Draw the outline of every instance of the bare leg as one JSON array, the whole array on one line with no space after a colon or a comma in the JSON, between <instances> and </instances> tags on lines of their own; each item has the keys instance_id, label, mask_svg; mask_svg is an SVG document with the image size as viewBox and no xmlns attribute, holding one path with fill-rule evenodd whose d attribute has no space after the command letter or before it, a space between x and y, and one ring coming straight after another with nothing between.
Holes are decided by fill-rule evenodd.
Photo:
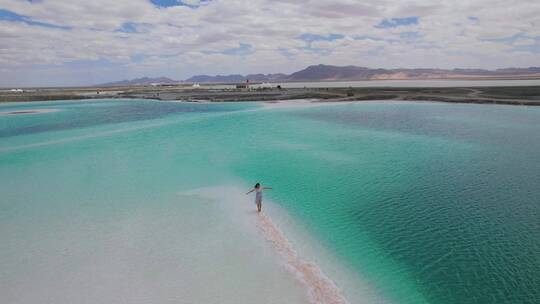
<instances>
[{"instance_id":1,"label":"bare leg","mask_svg":"<svg viewBox=\"0 0 540 304\"><path fill-rule=\"evenodd\" d=\"M261 212L262 207L262 203L257 203L257 206L258 212Z\"/></svg>"}]
</instances>

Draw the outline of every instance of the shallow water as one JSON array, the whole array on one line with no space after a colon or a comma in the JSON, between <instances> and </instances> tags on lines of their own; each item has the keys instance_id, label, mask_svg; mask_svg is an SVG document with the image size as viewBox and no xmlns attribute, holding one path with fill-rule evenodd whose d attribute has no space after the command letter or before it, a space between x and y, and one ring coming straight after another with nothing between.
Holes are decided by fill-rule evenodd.
<instances>
[{"instance_id":1,"label":"shallow water","mask_svg":"<svg viewBox=\"0 0 540 304\"><path fill-rule=\"evenodd\" d=\"M540 164L535 157L540 148L540 109L525 107L392 102L287 106L250 103L210 104L176 103L134 100L1 104L0 112L46 110L42 113L0 116L0 241L0 296L5 303L34 303L44 298L55 303L91 302L170 303L299 302L318 301L313 285L322 283L336 302L343 296L351 303L532 303L540 301L540 205ZM265 217L256 216L251 198L242 194L258 181L275 187L265 193ZM316 274L312 281L306 274Z\"/></svg>"}]
</instances>

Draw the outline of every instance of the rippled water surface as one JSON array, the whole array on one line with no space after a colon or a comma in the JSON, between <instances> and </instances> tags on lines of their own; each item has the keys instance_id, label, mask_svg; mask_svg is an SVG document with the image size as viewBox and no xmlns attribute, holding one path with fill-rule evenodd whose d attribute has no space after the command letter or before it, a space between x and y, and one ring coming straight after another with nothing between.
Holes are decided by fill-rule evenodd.
<instances>
[{"instance_id":1,"label":"rippled water surface","mask_svg":"<svg viewBox=\"0 0 540 304\"><path fill-rule=\"evenodd\" d=\"M129 219L132 211L161 210L167 214L186 213L194 224L199 216L203 227L211 224L202 217L208 210L181 204L175 195L180 191L232 184L248 187L258 180L275 188L265 195L269 203L280 207L339 263L339 267L350 270L376 294L393 303L540 303L540 186L540 109L530 107L428 103L369 103L293 106L250 104L193 104L128 100L106 101L12 104L0 106L0 112L53 108L57 111L25 115L0 116L0 189L3 194L0 217L1 237L7 250L0 251L0 263L8 263L2 281L19 288L26 278L16 274L37 259L47 260L47 251L22 257L18 254L39 234L32 229L62 229L80 221L89 225L96 220L104 221L114 215ZM361 303L370 298L352 283L336 277L335 281L351 303ZM81 234L87 243L97 242L91 229ZM282 227L298 247L302 247L293 230ZM194 254L168 250L166 256L172 258ZM331 263L322 263L322 270L332 274ZM316 262L317 252L302 252ZM151 233L151 225L140 227L142 233ZM10 299L18 299L18 292L11 289ZM190 240L197 239L196 229L190 232ZM261 269L257 276L264 279L267 270ZM154 217L153 223L158 226L161 217ZM239 274L235 277L240 283L245 277ZM181 225L178 234L187 233ZM126 238L135 237L121 233Z\"/></svg>"}]
</instances>

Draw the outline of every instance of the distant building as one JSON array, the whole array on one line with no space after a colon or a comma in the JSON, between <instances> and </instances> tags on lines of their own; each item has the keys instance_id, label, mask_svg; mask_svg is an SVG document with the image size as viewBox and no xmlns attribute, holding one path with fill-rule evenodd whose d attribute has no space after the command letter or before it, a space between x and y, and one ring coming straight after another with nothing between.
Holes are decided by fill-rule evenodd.
<instances>
[{"instance_id":1,"label":"distant building","mask_svg":"<svg viewBox=\"0 0 540 304\"><path fill-rule=\"evenodd\" d=\"M249 79L246 79L246 82L242 84L237 84L236 87L238 89L249 89L250 85Z\"/></svg>"},{"instance_id":2,"label":"distant building","mask_svg":"<svg viewBox=\"0 0 540 304\"><path fill-rule=\"evenodd\" d=\"M22 89L11 89L10 92L19 93L21 93L25 91Z\"/></svg>"},{"instance_id":3,"label":"distant building","mask_svg":"<svg viewBox=\"0 0 540 304\"><path fill-rule=\"evenodd\" d=\"M192 88L200 88L200 84L196 83L195 82L192 86Z\"/></svg>"}]
</instances>

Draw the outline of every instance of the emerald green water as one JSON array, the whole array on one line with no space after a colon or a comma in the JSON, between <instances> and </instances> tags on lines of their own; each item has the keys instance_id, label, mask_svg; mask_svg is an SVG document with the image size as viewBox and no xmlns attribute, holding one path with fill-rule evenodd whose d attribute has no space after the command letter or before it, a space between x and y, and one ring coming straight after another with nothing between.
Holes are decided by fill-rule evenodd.
<instances>
[{"instance_id":1,"label":"emerald green water","mask_svg":"<svg viewBox=\"0 0 540 304\"><path fill-rule=\"evenodd\" d=\"M0 112L50 108L56 112L0 116L0 241L0 272L7 302L25 303L21 289L45 281L52 271L43 266L52 259L63 268L65 277L97 246L101 255L93 257L100 261L120 253L104 245L110 232L127 248L137 239L137 249L143 252L149 243L167 254L161 258L149 254L132 257L125 267L160 264L162 260L183 260L192 273L210 273L192 253L178 248L194 245L204 253L207 243L223 242L235 227L222 221L220 212L228 213L227 203L211 209L201 198L187 199L189 190L226 186L233 192L214 194L232 197L259 181L275 188L265 194L266 205L279 207L332 257L331 262L318 256L316 251L299 252L308 260L317 261L327 275L342 267L353 274L350 282L347 276L336 276L335 281L351 304L384 300L393 303L535 303L540 301L540 162L536 159L540 146L540 109L525 107L441 104L437 103L359 103L353 104L276 106L253 103L209 104L172 103L136 100L106 101L50 102L0 105ZM217 245L229 255L225 264L239 266L225 270L242 285L259 280L278 288L279 274L271 275L272 264L251 271L258 275L255 281L241 265L248 258L240 235L234 246ZM219 302L248 294L215 292L222 297L209 299L181 290L178 295L186 302ZM173 237L184 238L181 244L154 241L152 235L164 229ZM133 229L128 225L118 232L117 221L131 219L141 216L146 224ZM296 230L283 226L282 230L297 248L303 248L302 240L294 236ZM165 302L156 286L146 302ZM377 296L363 295L355 276ZM49 295L58 304L63 298L50 295L45 288L35 296ZM253 213L237 213L233 218L253 218ZM91 268L74 271L78 276L91 272ZM204 286L206 281L190 280L190 284ZM151 266L155 276L165 267ZM77 251L64 259L62 250ZM57 281L55 288L67 287L65 281ZM219 257L211 270L220 269ZM207 231L217 224L226 228ZM113 258L107 267L119 265ZM131 273L120 269L124 279ZM94 300L103 300L96 291ZM37 280L30 274L38 270ZM205 238L204 246L196 240ZM187 279L177 278L180 285Z\"/></svg>"}]
</instances>

